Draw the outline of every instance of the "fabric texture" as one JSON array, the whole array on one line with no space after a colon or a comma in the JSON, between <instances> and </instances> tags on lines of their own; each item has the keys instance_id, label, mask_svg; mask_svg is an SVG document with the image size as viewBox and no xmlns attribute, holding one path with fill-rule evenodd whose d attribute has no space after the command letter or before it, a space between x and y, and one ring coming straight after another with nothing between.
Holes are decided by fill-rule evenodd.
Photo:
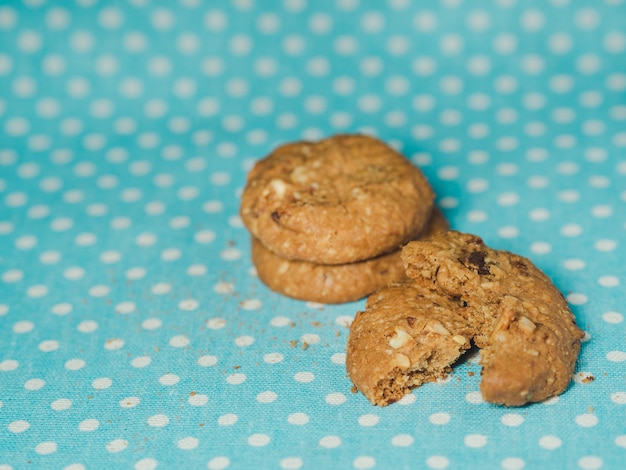
<instances>
[{"instance_id":1,"label":"fabric texture","mask_svg":"<svg viewBox=\"0 0 626 470\"><path fill-rule=\"evenodd\" d=\"M183 468L505 468L622 468L626 459L626 254L626 73L626 6L622 0L481 1L222 0L0 0L0 457L0 469ZM368 132L390 143L425 172L453 229L478 234L491 246L525 255L549 275L568 300L586 336L571 387L560 397L522 408L504 408L484 403L478 390L480 370L476 353L457 365L449 381L424 385L393 406L378 409L352 390L344 365L348 325L364 301L337 306L298 302L272 292L257 279L250 260L250 239L237 213L247 170L280 143L302 139L315 140L340 132Z\"/></svg>"}]
</instances>

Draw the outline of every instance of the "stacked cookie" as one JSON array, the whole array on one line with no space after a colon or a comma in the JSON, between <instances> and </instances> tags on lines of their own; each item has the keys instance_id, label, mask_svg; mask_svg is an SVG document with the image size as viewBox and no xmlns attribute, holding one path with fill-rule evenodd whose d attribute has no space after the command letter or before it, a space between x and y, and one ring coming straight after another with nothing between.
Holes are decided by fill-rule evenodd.
<instances>
[{"instance_id":1,"label":"stacked cookie","mask_svg":"<svg viewBox=\"0 0 626 470\"><path fill-rule=\"evenodd\" d=\"M260 279L275 291L294 298L325 303L340 303L359 299L392 282L405 277L399 249L408 242L448 228L442 213L433 209L434 194L425 176L402 155L375 138L359 135L339 135L315 143L301 142L284 145L256 164L249 174L242 196L240 216L252 235L252 257Z\"/></svg>"}]
</instances>

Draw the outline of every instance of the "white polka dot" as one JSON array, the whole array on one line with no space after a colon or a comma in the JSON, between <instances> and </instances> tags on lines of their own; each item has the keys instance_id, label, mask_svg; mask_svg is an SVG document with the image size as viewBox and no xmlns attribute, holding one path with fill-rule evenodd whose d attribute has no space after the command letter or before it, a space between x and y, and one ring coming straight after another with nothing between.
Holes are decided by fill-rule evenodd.
<instances>
[{"instance_id":1,"label":"white polka dot","mask_svg":"<svg viewBox=\"0 0 626 470\"><path fill-rule=\"evenodd\" d=\"M198 446L199 442L200 441L196 438L192 437L187 437L181 439L177 441L177 447L182 450L190 450L194 449Z\"/></svg>"},{"instance_id":2,"label":"white polka dot","mask_svg":"<svg viewBox=\"0 0 626 470\"><path fill-rule=\"evenodd\" d=\"M19 365L18 361L10 359L8 359L1 362L0 363L0 372L9 372L15 370L19 367Z\"/></svg>"},{"instance_id":3,"label":"white polka dot","mask_svg":"<svg viewBox=\"0 0 626 470\"><path fill-rule=\"evenodd\" d=\"M606 276L601 276L598 280L598 284L602 286L602 287L613 288L611 287L616 287L620 284L620 280L615 276L612 276L608 275Z\"/></svg>"},{"instance_id":4,"label":"white polka dot","mask_svg":"<svg viewBox=\"0 0 626 470\"><path fill-rule=\"evenodd\" d=\"M574 271L576 270L580 270L585 268L586 264L583 260L577 259L567 259L569 260L565 260L564 265L566 269Z\"/></svg>"},{"instance_id":5,"label":"white polka dot","mask_svg":"<svg viewBox=\"0 0 626 470\"><path fill-rule=\"evenodd\" d=\"M160 383L165 386L170 386L174 385L180 381L180 377L178 375L169 373L164 375L159 378L159 383Z\"/></svg>"},{"instance_id":6,"label":"white polka dot","mask_svg":"<svg viewBox=\"0 0 626 470\"><path fill-rule=\"evenodd\" d=\"M32 30L23 30L17 37L17 45L19 49L23 52L28 53L33 53L38 52L41 48L43 40L41 35L39 32Z\"/></svg>"},{"instance_id":7,"label":"white polka dot","mask_svg":"<svg viewBox=\"0 0 626 470\"><path fill-rule=\"evenodd\" d=\"M501 465L504 470L521 470L525 465L525 463L523 459L515 457L509 457L502 460Z\"/></svg>"},{"instance_id":8,"label":"white polka dot","mask_svg":"<svg viewBox=\"0 0 626 470\"><path fill-rule=\"evenodd\" d=\"M243 383L247 380L247 376L244 374L240 373L236 373L234 374L230 374L230 375L226 377L226 382L232 385L239 385Z\"/></svg>"},{"instance_id":9,"label":"white polka dot","mask_svg":"<svg viewBox=\"0 0 626 470\"><path fill-rule=\"evenodd\" d=\"M123 399L119 401L119 403L120 407L125 408L132 408L136 406L141 402L140 398L134 396L130 396Z\"/></svg>"},{"instance_id":10,"label":"white polka dot","mask_svg":"<svg viewBox=\"0 0 626 470\"><path fill-rule=\"evenodd\" d=\"M8 426L8 430L12 433L16 434L24 432L30 428L30 424L26 421L22 420L12 421Z\"/></svg>"},{"instance_id":11,"label":"white polka dot","mask_svg":"<svg viewBox=\"0 0 626 470\"><path fill-rule=\"evenodd\" d=\"M172 337L169 342L170 346L178 348L187 346L190 342L189 338L183 335L178 335L173 337Z\"/></svg>"},{"instance_id":12,"label":"white polka dot","mask_svg":"<svg viewBox=\"0 0 626 470\"><path fill-rule=\"evenodd\" d=\"M111 453L115 453L120 452L127 448L129 442L123 439L116 439L106 444L106 450Z\"/></svg>"},{"instance_id":13,"label":"white polka dot","mask_svg":"<svg viewBox=\"0 0 626 470\"><path fill-rule=\"evenodd\" d=\"M262 392L257 395L256 400L260 403L270 403L274 402L277 398L277 394L275 392L271 391L264 391L266 392Z\"/></svg>"},{"instance_id":14,"label":"white polka dot","mask_svg":"<svg viewBox=\"0 0 626 470\"><path fill-rule=\"evenodd\" d=\"M488 441L487 436L480 434L470 434L464 437L464 443L467 447L474 448L480 448L486 445Z\"/></svg>"},{"instance_id":15,"label":"white polka dot","mask_svg":"<svg viewBox=\"0 0 626 470\"><path fill-rule=\"evenodd\" d=\"M45 381L41 379L35 378L31 379L27 380L24 384L24 388L27 390L32 391L38 390L44 387L45 385Z\"/></svg>"},{"instance_id":16,"label":"white polka dot","mask_svg":"<svg viewBox=\"0 0 626 470\"><path fill-rule=\"evenodd\" d=\"M341 439L337 436L332 435L328 435L321 438L319 442L319 446L326 448L335 448L341 445Z\"/></svg>"},{"instance_id":17,"label":"white polka dot","mask_svg":"<svg viewBox=\"0 0 626 470\"><path fill-rule=\"evenodd\" d=\"M77 245L82 246L89 246L94 245L97 241L97 237L95 234L91 233L79 233L75 238L74 240ZM99 290L101 289L96 289Z\"/></svg>"},{"instance_id":18,"label":"white polka dot","mask_svg":"<svg viewBox=\"0 0 626 470\"><path fill-rule=\"evenodd\" d=\"M189 399L186 401L192 406L202 406L206 405L209 401L209 397L208 396L201 393L192 393L194 394L190 394Z\"/></svg>"},{"instance_id":19,"label":"white polka dot","mask_svg":"<svg viewBox=\"0 0 626 470\"><path fill-rule=\"evenodd\" d=\"M72 401L68 399L60 399L53 401L51 404L51 408L56 411L63 411L69 409L72 405Z\"/></svg>"},{"instance_id":20,"label":"white polka dot","mask_svg":"<svg viewBox=\"0 0 626 470\"><path fill-rule=\"evenodd\" d=\"M192 311L198 308L199 304L197 300L193 299L186 299L180 302L179 301L178 307L182 310L188 311Z\"/></svg>"},{"instance_id":21,"label":"white polka dot","mask_svg":"<svg viewBox=\"0 0 626 470\"><path fill-rule=\"evenodd\" d=\"M429 416L429 421L431 424L440 425L444 425L449 423L451 419L451 417L449 413L435 413Z\"/></svg>"},{"instance_id":22,"label":"white polka dot","mask_svg":"<svg viewBox=\"0 0 626 470\"><path fill-rule=\"evenodd\" d=\"M104 378L99 378L94 380L92 383L92 387L98 390L102 390L110 388L112 384L112 380L110 378L102 377Z\"/></svg>"},{"instance_id":23,"label":"white polka dot","mask_svg":"<svg viewBox=\"0 0 626 470\"><path fill-rule=\"evenodd\" d=\"M140 267L134 267L126 271L125 275L127 279L132 280L137 280L141 279L146 276L146 271L144 268Z\"/></svg>"},{"instance_id":24,"label":"white polka dot","mask_svg":"<svg viewBox=\"0 0 626 470\"><path fill-rule=\"evenodd\" d=\"M91 432L95 430L99 427L100 422L96 419L85 419L79 423L78 427L81 432Z\"/></svg>"},{"instance_id":25,"label":"white polka dot","mask_svg":"<svg viewBox=\"0 0 626 470\"><path fill-rule=\"evenodd\" d=\"M147 424L152 427L156 427L159 428L164 427L168 425L170 420L168 419L170 418L165 415L161 414L155 414L157 415L150 416L147 420Z\"/></svg>"},{"instance_id":26,"label":"white polka dot","mask_svg":"<svg viewBox=\"0 0 626 470\"><path fill-rule=\"evenodd\" d=\"M367 456L360 456L355 459L353 463L353 467L356 469L369 469L375 467L376 463L375 459L373 457Z\"/></svg>"},{"instance_id":27,"label":"white polka dot","mask_svg":"<svg viewBox=\"0 0 626 470\"><path fill-rule=\"evenodd\" d=\"M449 464L449 459L447 458L448 457L435 455L430 457L426 460L426 464L429 468L436 469L443 469L448 468Z\"/></svg>"},{"instance_id":28,"label":"white polka dot","mask_svg":"<svg viewBox=\"0 0 626 470\"><path fill-rule=\"evenodd\" d=\"M596 456L586 456L579 459L578 462L579 467L586 470L595 470L601 468L604 464L601 458Z\"/></svg>"},{"instance_id":29,"label":"white polka dot","mask_svg":"<svg viewBox=\"0 0 626 470\"><path fill-rule=\"evenodd\" d=\"M291 323L291 319L287 317L283 316L277 316L279 317L275 317L270 320L270 324L275 327L283 327L287 326Z\"/></svg>"},{"instance_id":30,"label":"white polka dot","mask_svg":"<svg viewBox=\"0 0 626 470\"><path fill-rule=\"evenodd\" d=\"M465 400L470 403L474 405L476 405L483 402L483 397L481 393L479 392L470 392L466 395L465 396Z\"/></svg>"},{"instance_id":31,"label":"white polka dot","mask_svg":"<svg viewBox=\"0 0 626 470\"><path fill-rule=\"evenodd\" d=\"M85 320L78 324L77 329L79 332L84 333L91 333L97 330L98 328L98 323L94 321L89 320Z\"/></svg>"},{"instance_id":32,"label":"white polka dot","mask_svg":"<svg viewBox=\"0 0 626 470\"><path fill-rule=\"evenodd\" d=\"M149 318L145 320L144 320L141 325L143 329L151 331L159 328L162 326L162 322L160 319L156 318Z\"/></svg>"},{"instance_id":33,"label":"white polka dot","mask_svg":"<svg viewBox=\"0 0 626 470\"><path fill-rule=\"evenodd\" d=\"M104 344L105 349L110 350L117 350L121 349L124 345L125 343L122 339L118 338L111 338L113 339L106 340Z\"/></svg>"},{"instance_id":34,"label":"white polka dot","mask_svg":"<svg viewBox=\"0 0 626 470\"><path fill-rule=\"evenodd\" d=\"M8 283L13 283L21 281L23 279L24 275L23 271L17 269L13 269L4 272L1 278L3 282Z\"/></svg>"},{"instance_id":35,"label":"white polka dot","mask_svg":"<svg viewBox=\"0 0 626 470\"><path fill-rule=\"evenodd\" d=\"M551 435L547 435L539 438L539 446L545 449L549 450L553 450L559 448L562 444L562 440L556 436Z\"/></svg>"},{"instance_id":36,"label":"white polka dot","mask_svg":"<svg viewBox=\"0 0 626 470\"><path fill-rule=\"evenodd\" d=\"M259 447L265 446L268 445L271 439L270 437L264 434L252 434L254 435L249 436L247 440L248 444L252 446Z\"/></svg>"},{"instance_id":37,"label":"white polka dot","mask_svg":"<svg viewBox=\"0 0 626 470\"><path fill-rule=\"evenodd\" d=\"M41 455L45 455L53 453L57 451L57 443L51 441L47 441L39 444L35 447L35 452Z\"/></svg>"},{"instance_id":38,"label":"white polka dot","mask_svg":"<svg viewBox=\"0 0 626 470\"><path fill-rule=\"evenodd\" d=\"M582 414L575 417L575 420L576 424L582 427L591 427L595 426L598 422L598 419L595 415L588 413L584 414Z\"/></svg>"},{"instance_id":39,"label":"white polka dot","mask_svg":"<svg viewBox=\"0 0 626 470\"><path fill-rule=\"evenodd\" d=\"M577 224L567 224L562 227L561 228L560 232L563 236L570 237L575 237L579 235L583 232L583 230L581 226Z\"/></svg>"},{"instance_id":40,"label":"white polka dot","mask_svg":"<svg viewBox=\"0 0 626 470\"><path fill-rule=\"evenodd\" d=\"M279 363L283 361L284 357L281 353L273 352L274 353L269 353L265 355L264 354L263 361L269 364L274 364Z\"/></svg>"},{"instance_id":41,"label":"white polka dot","mask_svg":"<svg viewBox=\"0 0 626 470\"><path fill-rule=\"evenodd\" d=\"M622 362L626 361L626 352L620 351L610 351L606 356L609 361L614 362Z\"/></svg>"},{"instance_id":42,"label":"white polka dot","mask_svg":"<svg viewBox=\"0 0 626 470\"><path fill-rule=\"evenodd\" d=\"M238 416L234 414L226 414L219 417L217 423L218 421L218 425L223 426L227 426L234 425L238 420Z\"/></svg>"},{"instance_id":43,"label":"white polka dot","mask_svg":"<svg viewBox=\"0 0 626 470\"><path fill-rule=\"evenodd\" d=\"M621 435L617 437L616 437L614 441L615 444L620 447L625 448L626 448L626 435Z\"/></svg>"},{"instance_id":44,"label":"white polka dot","mask_svg":"<svg viewBox=\"0 0 626 470\"><path fill-rule=\"evenodd\" d=\"M309 416L304 413L291 413L287 418L288 423L294 425L306 425L309 421Z\"/></svg>"},{"instance_id":45,"label":"white polka dot","mask_svg":"<svg viewBox=\"0 0 626 470\"><path fill-rule=\"evenodd\" d=\"M146 356L141 356L131 360L131 365L136 368L142 368L148 366L152 361L150 357Z\"/></svg>"},{"instance_id":46,"label":"white polka dot","mask_svg":"<svg viewBox=\"0 0 626 470\"><path fill-rule=\"evenodd\" d=\"M327 395L326 394L325 400L327 404L332 405L339 405L343 404L346 400L346 396L342 393L338 392L334 392Z\"/></svg>"},{"instance_id":47,"label":"white polka dot","mask_svg":"<svg viewBox=\"0 0 626 470\"><path fill-rule=\"evenodd\" d=\"M298 457L288 457L283 459L280 462L280 467L285 470L296 470L301 468L303 464L302 458Z\"/></svg>"},{"instance_id":48,"label":"white polka dot","mask_svg":"<svg viewBox=\"0 0 626 470\"><path fill-rule=\"evenodd\" d=\"M43 352L51 352L56 350L59 348L59 344L57 341L53 340L44 340L39 344L38 348Z\"/></svg>"},{"instance_id":49,"label":"white polka dot","mask_svg":"<svg viewBox=\"0 0 626 470\"><path fill-rule=\"evenodd\" d=\"M602 317L605 322L612 324L617 324L621 323L624 319L623 315L617 312L611 311L604 313Z\"/></svg>"},{"instance_id":50,"label":"white polka dot","mask_svg":"<svg viewBox=\"0 0 626 470\"><path fill-rule=\"evenodd\" d=\"M613 214L613 209L611 206L603 205L597 205L599 206L594 206L591 211L592 216L598 218L604 218L611 217Z\"/></svg>"},{"instance_id":51,"label":"white polka dot","mask_svg":"<svg viewBox=\"0 0 626 470\"><path fill-rule=\"evenodd\" d=\"M344 365L345 363L345 357L346 359L345 353L336 353L331 356L331 362L335 363L333 364Z\"/></svg>"},{"instance_id":52,"label":"white polka dot","mask_svg":"<svg viewBox=\"0 0 626 470\"><path fill-rule=\"evenodd\" d=\"M232 261L237 260L241 258L242 254L240 250L236 248L227 248L220 253L221 258L226 261Z\"/></svg>"},{"instance_id":53,"label":"white polka dot","mask_svg":"<svg viewBox=\"0 0 626 470\"><path fill-rule=\"evenodd\" d=\"M467 220L474 223L480 223L485 221L488 219L488 215L486 212L478 210L472 210L474 211L469 211L467 214Z\"/></svg>"},{"instance_id":54,"label":"white polka dot","mask_svg":"<svg viewBox=\"0 0 626 470\"><path fill-rule=\"evenodd\" d=\"M48 287L44 285L36 285L28 288L26 292L27 296L33 298L40 298L46 296L48 293Z\"/></svg>"},{"instance_id":55,"label":"white polka dot","mask_svg":"<svg viewBox=\"0 0 626 470\"><path fill-rule=\"evenodd\" d=\"M88 292L90 296L95 297L103 297L108 295L110 291L109 287L105 285L95 285L90 288Z\"/></svg>"},{"instance_id":56,"label":"white polka dot","mask_svg":"<svg viewBox=\"0 0 626 470\"><path fill-rule=\"evenodd\" d=\"M622 405L626 404L626 392L621 391L623 392L616 392L612 394L611 395L611 401L616 404L621 405Z\"/></svg>"},{"instance_id":57,"label":"white polka dot","mask_svg":"<svg viewBox=\"0 0 626 470\"><path fill-rule=\"evenodd\" d=\"M242 347L246 347L252 345L254 342L254 338L251 336L244 335L242 336L238 336L234 341L236 345Z\"/></svg>"},{"instance_id":58,"label":"white polka dot","mask_svg":"<svg viewBox=\"0 0 626 470\"><path fill-rule=\"evenodd\" d=\"M65 364L65 368L69 370L79 370L83 368L86 364L84 360L80 359L70 359L72 360L68 360Z\"/></svg>"},{"instance_id":59,"label":"white polka dot","mask_svg":"<svg viewBox=\"0 0 626 470\"><path fill-rule=\"evenodd\" d=\"M552 249L551 245L546 242L535 242L531 244L530 248L533 253L539 255L545 254L549 253Z\"/></svg>"},{"instance_id":60,"label":"white polka dot","mask_svg":"<svg viewBox=\"0 0 626 470\"><path fill-rule=\"evenodd\" d=\"M567 298L568 302L573 305L580 305L584 304L588 301L588 297L585 295L581 293L572 293L567 296Z\"/></svg>"},{"instance_id":61,"label":"white polka dot","mask_svg":"<svg viewBox=\"0 0 626 470\"><path fill-rule=\"evenodd\" d=\"M143 458L135 463L134 468L136 470L154 470L156 469L158 465L158 461L154 459L150 458Z\"/></svg>"},{"instance_id":62,"label":"white polka dot","mask_svg":"<svg viewBox=\"0 0 626 470\"><path fill-rule=\"evenodd\" d=\"M509 413L502 416L501 421L503 425L514 427L521 425L524 421L524 419L522 415L513 413Z\"/></svg>"}]
</instances>

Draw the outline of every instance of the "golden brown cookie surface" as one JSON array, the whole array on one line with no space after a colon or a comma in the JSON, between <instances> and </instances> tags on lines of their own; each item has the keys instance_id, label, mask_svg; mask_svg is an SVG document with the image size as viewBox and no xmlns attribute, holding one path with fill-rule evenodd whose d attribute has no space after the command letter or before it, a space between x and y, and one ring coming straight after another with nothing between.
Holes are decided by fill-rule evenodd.
<instances>
[{"instance_id":1,"label":"golden brown cookie surface","mask_svg":"<svg viewBox=\"0 0 626 470\"><path fill-rule=\"evenodd\" d=\"M342 303L360 299L385 286L392 282L406 278L399 250L360 262L338 265L324 265L282 258L272 252L257 240L252 239L252 259L260 279L272 290L296 299L326 303ZM439 209L435 208L427 225L418 238L426 237L448 228L448 222Z\"/></svg>"},{"instance_id":2,"label":"golden brown cookie surface","mask_svg":"<svg viewBox=\"0 0 626 470\"><path fill-rule=\"evenodd\" d=\"M391 282L405 278L404 269L399 250L367 260L353 263L338 265L322 265L303 261L282 259L266 248L258 240L252 239L252 259L260 279L272 290L296 299L324 303L341 303L353 301L360 299Z\"/></svg>"},{"instance_id":3,"label":"golden brown cookie surface","mask_svg":"<svg viewBox=\"0 0 626 470\"><path fill-rule=\"evenodd\" d=\"M339 135L314 143L303 142L289 144L278 148L270 155L257 163L250 172L242 197L240 214L243 221L254 237L280 257L322 264L344 264L372 258L398 249L420 231L430 216L434 195L424 175L404 157L377 139L359 135Z\"/></svg>"},{"instance_id":4,"label":"golden brown cookie surface","mask_svg":"<svg viewBox=\"0 0 626 470\"><path fill-rule=\"evenodd\" d=\"M380 290L368 298L365 311L358 312L351 326L347 349L346 368L352 382L374 405L385 406L400 399L412 389L424 383L443 378L451 371L450 365L469 347L473 330L459 310L460 302L445 295L439 295L409 279Z\"/></svg>"},{"instance_id":5,"label":"golden brown cookie surface","mask_svg":"<svg viewBox=\"0 0 626 470\"><path fill-rule=\"evenodd\" d=\"M562 295L547 276L529 260L513 253L488 248L478 236L451 231L435 235L427 240L409 243L403 250L402 256L408 276L421 286L441 295L457 298L466 304L465 312L469 323L475 331L474 340L481 349L482 378L481 391L486 401L511 406L540 401L563 392L570 382L578 354L583 333L575 324L575 319Z\"/></svg>"}]
</instances>

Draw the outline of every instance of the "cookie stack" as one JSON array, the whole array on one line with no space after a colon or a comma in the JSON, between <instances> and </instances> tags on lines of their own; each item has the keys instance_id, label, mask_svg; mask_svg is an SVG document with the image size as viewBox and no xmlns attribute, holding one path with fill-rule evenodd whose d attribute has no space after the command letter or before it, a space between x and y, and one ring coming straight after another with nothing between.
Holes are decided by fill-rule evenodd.
<instances>
[{"instance_id":1,"label":"cookie stack","mask_svg":"<svg viewBox=\"0 0 626 470\"><path fill-rule=\"evenodd\" d=\"M422 172L389 146L372 137L357 135L339 135L315 143L301 142L284 145L256 164L249 174L242 196L240 216L252 236L252 258L260 279L272 289L293 298L324 303L340 303L359 299L394 281L404 278L405 274L400 255L402 246L408 242L447 228L447 222L441 213L433 208L434 193Z\"/></svg>"}]
</instances>

